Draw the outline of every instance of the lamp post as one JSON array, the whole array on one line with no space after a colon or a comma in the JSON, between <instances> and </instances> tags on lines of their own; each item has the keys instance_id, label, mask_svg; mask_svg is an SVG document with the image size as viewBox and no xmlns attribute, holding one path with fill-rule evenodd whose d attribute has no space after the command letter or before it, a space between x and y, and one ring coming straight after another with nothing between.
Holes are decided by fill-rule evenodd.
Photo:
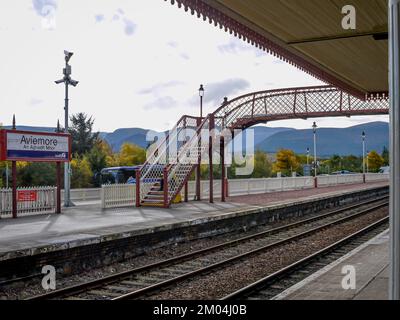
<instances>
[{"instance_id":1,"label":"lamp post","mask_svg":"<svg viewBox=\"0 0 400 320\"><path fill-rule=\"evenodd\" d=\"M204 88L202 84L201 84L199 89L200 105L200 116L201 120L203 118L202 114L204 113L202 111L203 107L203 102L204 92Z\"/></svg>"},{"instance_id":2,"label":"lamp post","mask_svg":"<svg viewBox=\"0 0 400 320\"><path fill-rule=\"evenodd\" d=\"M313 127L312 125L313 130L314 154L314 182L316 188L317 186L317 158L316 141L316 131L317 127L316 122L313 122Z\"/></svg>"},{"instance_id":3,"label":"lamp post","mask_svg":"<svg viewBox=\"0 0 400 320\"><path fill-rule=\"evenodd\" d=\"M56 85L57 84L65 83L65 104L64 108L65 112L65 133L68 133L68 121L69 119L68 110L69 105L68 90L70 84L74 87L78 85L78 81L74 80L70 77L71 73L71 67L68 63L73 54L74 53L64 50L65 60L65 68L63 68L63 75L64 75L63 79L55 81ZM68 207L73 205L70 199L70 163L66 162L64 166L64 207Z\"/></svg>"},{"instance_id":4,"label":"lamp post","mask_svg":"<svg viewBox=\"0 0 400 320\"><path fill-rule=\"evenodd\" d=\"M199 201L201 200L201 185L200 187L201 172L200 168L201 162L201 156L199 152L198 161L198 162L196 170L196 200ZM199 89L200 105L200 117L197 121L198 128L201 124L203 119L202 112L204 92L204 88L202 84L201 84ZM199 151L201 146L200 135L198 137L198 143Z\"/></svg>"},{"instance_id":5,"label":"lamp post","mask_svg":"<svg viewBox=\"0 0 400 320\"><path fill-rule=\"evenodd\" d=\"M366 181L365 176L365 144L366 136L365 131L363 131L361 136L362 138L362 146L363 150L362 151L363 159L362 163L363 177L363 183L367 182Z\"/></svg>"}]
</instances>

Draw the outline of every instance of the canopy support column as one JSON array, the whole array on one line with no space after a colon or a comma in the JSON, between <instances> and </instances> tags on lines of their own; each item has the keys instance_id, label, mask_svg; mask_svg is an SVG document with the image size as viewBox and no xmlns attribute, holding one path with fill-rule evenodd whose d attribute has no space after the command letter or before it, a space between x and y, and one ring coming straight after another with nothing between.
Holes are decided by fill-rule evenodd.
<instances>
[{"instance_id":1,"label":"canopy support column","mask_svg":"<svg viewBox=\"0 0 400 320\"><path fill-rule=\"evenodd\" d=\"M390 93L390 263L389 286L389 299L394 300L400 300L400 199L398 195L400 194L400 94L399 90L400 86L400 71L399 50L400 34L399 30L400 26L400 0L389 0L389 66L390 74L389 79L390 85L389 89Z\"/></svg>"}]
</instances>

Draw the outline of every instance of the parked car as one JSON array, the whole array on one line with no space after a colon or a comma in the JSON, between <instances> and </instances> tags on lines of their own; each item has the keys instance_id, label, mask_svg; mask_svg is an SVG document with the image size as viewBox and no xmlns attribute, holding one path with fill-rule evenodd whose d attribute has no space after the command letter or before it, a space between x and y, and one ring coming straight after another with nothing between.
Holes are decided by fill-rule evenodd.
<instances>
[{"instance_id":1,"label":"parked car","mask_svg":"<svg viewBox=\"0 0 400 320\"><path fill-rule=\"evenodd\" d=\"M336 171L331 173L331 175L336 175L351 174L355 174L355 172L352 172L348 170L339 170L341 171Z\"/></svg>"},{"instance_id":2,"label":"parked car","mask_svg":"<svg viewBox=\"0 0 400 320\"><path fill-rule=\"evenodd\" d=\"M389 174L390 172L390 167L388 166L384 166L379 169L379 173Z\"/></svg>"},{"instance_id":3,"label":"parked car","mask_svg":"<svg viewBox=\"0 0 400 320\"><path fill-rule=\"evenodd\" d=\"M105 168L101 170L101 184L125 184L123 183L132 184L136 184L136 171L143 166L139 165L137 166L129 166L113 167ZM160 176L160 178L145 178L143 182L158 182L162 180ZM158 168L162 173L163 165L155 164L154 166Z\"/></svg>"}]
</instances>

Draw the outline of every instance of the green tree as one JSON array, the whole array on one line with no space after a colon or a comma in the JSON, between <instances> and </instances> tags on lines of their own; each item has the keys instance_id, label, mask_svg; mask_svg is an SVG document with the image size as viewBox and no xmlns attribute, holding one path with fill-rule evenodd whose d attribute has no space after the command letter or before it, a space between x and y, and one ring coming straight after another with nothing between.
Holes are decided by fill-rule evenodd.
<instances>
[{"instance_id":1,"label":"green tree","mask_svg":"<svg viewBox=\"0 0 400 320\"><path fill-rule=\"evenodd\" d=\"M353 155L350 155L342 157L342 169L344 170L348 170L352 172L361 172L362 170L362 157L358 157Z\"/></svg>"},{"instance_id":2,"label":"green tree","mask_svg":"<svg viewBox=\"0 0 400 320\"><path fill-rule=\"evenodd\" d=\"M82 155L88 152L92 149L99 137L99 132L93 133L93 128L94 120L92 117L88 117L85 113L78 113L71 116L70 119L72 124L69 129L72 139L72 153L75 154Z\"/></svg>"},{"instance_id":3,"label":"green tree","mask_svg":"<svg viewBox=\"0 0 400 320\"><path fill-rule=\"evenodd\" d=\"M272 171L272 165L267 156L267 154L261 151L256 151L255 156L254 170L252 176L254 178L264 178L271 177Z\"/></svg>"},{"instance_id":4,"label":"green tree","mask_svg":"<svg viewBox=\"0 0 400 320\"><path fill-rule=\"evenodd\" d=\"M329 164L332 171L337 171L342 170L342 159L339 155L335 154L329 160Z\"/></svg>"},{"instance_id":5,"label":"green tree","mask_svg":"<svg viewBox=\"0 0 400 320\"><path fill-rule=\"evenodd\" d=\"M381 155L381 158L382 156L384 162L383 164L384 166L388 166L389 164L389 152L385 145L384 147Z\"/></svg>"},{"instance_id":6,"label":"green tree","mask_svg":"<svg viewBox=\"0 0 400 320\"><path fill-rule=\"evenodd\" d=\"M381 168L384 163L384 158L375 151L374 150L370 152L367 157L369 171L376 172Z\"/></svg>"},{"instance_id":7,"label":"green tree","mask_svg":"<svg viewBox=\"0 0 400 320\"><path fill-rule=\"evenodd\" d=\"M93 173L91 169L90 163L86 156L76 156L71 162L72 175L71 176L71 187L74 188L87 188L92 187L92 183Z\"/></svg>"},{"instance_id":8,"label":"green tree","mask_svg":"<svg viewBox=\"0 0 400 320\"><path fill-rule=\"evenodd\" d=\"M87 159L89 162L91 170L93 173L93 181L92 183L94 187L99 187L101 182L100 175L101 170L106 167L107 167L107 155L102 146L102 141L98 140L90 151L86 154Z\"/></svg>"},{"instance_id":9,"label":"green tree","mask_svg":"<svg viewBox=\"0 0 400 320\"><path fill-rule=\"evenodd\" d=\"M280 149L276 155L276 161L274 162L273 167L274 172L281 172L286 175L291 175L291 172L293 172L297 171L300 165L298 159L293 151L288 149Z\"/></svg>"},{"instance_id":10,"label":"green tree","mask_svg":"<svg viewBox=\"0 0 400 320\"><path fill-rule=\"evenodd\" d=\"M56 184L56 167L54 163L30 162L32 163L19 163L17 177L17 182L19 186L29 187L34 186L51 186Z\"/></svg>"}]
</instances>

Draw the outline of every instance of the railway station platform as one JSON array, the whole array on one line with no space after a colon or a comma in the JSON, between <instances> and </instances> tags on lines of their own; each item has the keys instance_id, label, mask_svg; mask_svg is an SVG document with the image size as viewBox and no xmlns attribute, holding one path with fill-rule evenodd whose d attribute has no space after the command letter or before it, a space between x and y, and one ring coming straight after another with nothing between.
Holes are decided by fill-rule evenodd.
<instances>
[{"instance_id":1,"label":"railway station platform","mask_svg":"<svg viewBox=\"0 0 400 320\"><path fill-rule=\"evenodd\" d=\"M173 206L169 209L157 208L123 208L102 210L99 203L87 203L73 207L63 209L63 214L42 215L12 219L0 219L0 280L5 278L23 276L32 272L37 272L45 264L53 264L63 273L78 272L80 268L95 267L133 257L153 248L182 241L217 235L225 232L241 230L259 224L289 216L301 215L353 201L365 199L372 196L387 193L387 182L378 182L374 183L347 185L243 196L231 197L224 203L217 201L213 204L204 201L198 202L192 201Z\"/></svg>"},{"instance_id":2,"label":"railway station platform","mask_svg":"<svg viewBox=\"0 0 400 320\"><path fill-rule=\"evenodd\" d=\"M275 297L276 300L388 300L389 254L389 229L382 233L317 272ZM355 287L344 289L342 286L342 281L345 275L342 271L347 271L348 266L353 266L355 271Z\"/></svg>"}]
</instances>

